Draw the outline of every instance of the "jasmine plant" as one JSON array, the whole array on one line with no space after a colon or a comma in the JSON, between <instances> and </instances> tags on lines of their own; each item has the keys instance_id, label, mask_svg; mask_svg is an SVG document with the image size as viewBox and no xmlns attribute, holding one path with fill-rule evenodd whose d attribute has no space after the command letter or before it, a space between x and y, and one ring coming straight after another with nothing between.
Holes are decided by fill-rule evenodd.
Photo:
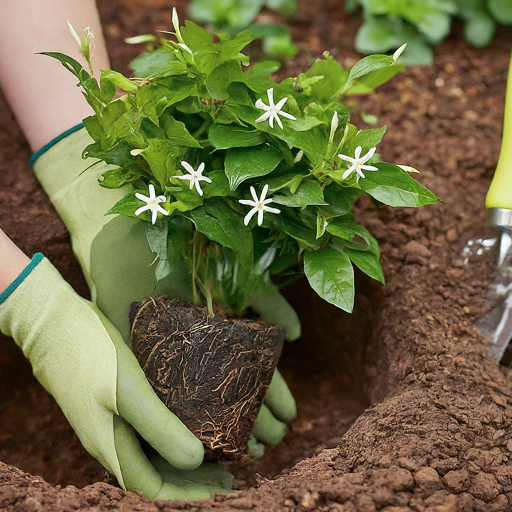
<instances>
[{"instance_id":1,"label":"jasmine plant","mask_svg":"<svg viewBox=\"0 0 512 512\"><path fill-rule=\"evenodd\" d=\"M98 185L108 188L126 187L126 194L107 214L121 214L145 221L148 242L155 255L155 277L158 282L185 260L197 302L206 301L211 311L214 300L236 314L245 310L254 294L276 289L303 274L320 297L346 311L352 311L354 300L354 265L376 280L384 282L377 241L354 219L353 203L365 193L377 202L396 207L415 207L435 203L440 200L398 165L380 162L375 150L385 133L385 127L361 131L350 123L350 111L341 100L350 95L369 92L404 68L397 61L404 47L391 56L375 55L364 58L347 71L327 52L303 73L277 83L270 77L280 66L273 62L259 62L249 67L249 58L241 52L254 37L249 31L215 42L211 34L188 20L182 28L174 12L174 39L162 43L157 61L152 52L144 56L152 73L132 80L114 71L102 71L99 83L77 61L65 55L49 52L76 76L95 114L83 121L94 142L86 148L83 155L112 164ZM116 99L116 87L127 93Z\"/></svg>"}]
</instances>

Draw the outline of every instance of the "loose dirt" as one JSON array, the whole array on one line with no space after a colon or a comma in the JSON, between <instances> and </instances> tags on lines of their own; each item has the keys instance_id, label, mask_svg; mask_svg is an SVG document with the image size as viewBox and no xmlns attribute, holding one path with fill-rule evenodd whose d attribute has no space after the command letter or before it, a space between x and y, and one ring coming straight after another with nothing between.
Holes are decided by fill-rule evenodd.
<instances>
[{"instance_id":1,"label":"loose dirt","mask_svg":"<svg viewBox=\"0 0 512 512\"><path fill-rule=\"evenodd\" d=\"M236 492L201 502L149 502L136 493L127 493L104 481L104 469L84 451L58 408L31 375L30 368L10 339L0 338L0 470L0 509L12 511L125 510L257 511L408 512L506 511L512 509L512 380L510 371L488 358L485 340L475 327L493 271L487 258L472 258L465 266L461 257L462 246L485 225L484 198L499 152L511 32L503 29L487 49L472 50L456 34L435 51L435 66L406 70L372 97L352 100L359 111L374 114L389 130L379 148L383 160L414 166L422 171L417 178L441 197L445 203L431 207L395 211L360 200L356 214L380 242L387 285L383 287L359 276L356 308L352 317L326 305L299 282L286 292L305 323L302 339L286 345L280 367L298 402L299 412L285 441L267 451L261 462L234 467ZM28 165L29 150L4 101L0 99L0 226L28 253L43 251L81 295L87 296L87 288L71 252L67 232L35 180ZM295 39L300 41L301 54L285 66L280 76L296 75L326 49L347 65L358 59L351 45L360 19L344 14L338 1L306 2L292 20ZM101 0L99 4L113 65L122 71L140 49L124 45L124 37L171 27L170 8L164 0ZM176 2L183 20L186 2ZM366 125L355 116L354 121L361 127Z\"/></svg>"}]
</instances>

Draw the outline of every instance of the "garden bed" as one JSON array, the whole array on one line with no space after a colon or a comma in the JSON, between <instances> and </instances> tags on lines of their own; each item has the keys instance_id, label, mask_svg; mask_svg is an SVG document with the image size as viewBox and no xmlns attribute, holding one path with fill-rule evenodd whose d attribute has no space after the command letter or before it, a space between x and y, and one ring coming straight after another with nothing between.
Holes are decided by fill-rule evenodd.
<instances>
[{"instance_id":1,"label":"garden bed","mask_svg":"<svg viewBox=\"0 0 512 512\"><path fill-rule=\"evenodd\" d=\"M15 510L198 510L220 510L417 511L445 512L512 509L512 380L510 371L491 360L475 324L491 276L485 261L477 259L464 266L459 255L464 242L485 222L484 197L497 160L500 143L505 85L510 49L510 32L503 31L486 50L473 50L455 36L436 51L435 66L406 70L372 96L357 103L389 128L379 149L384 160L414 166L423 171L418 180L440 196L444 204L424 208L394 211L359 202L357 216L381 244L386 288L358 276L355 313L351 316L325 304L300 281L286 292L305 324L302 340L286 344L280 367L297 400L299 411L288 436L258 463L233 467L237 492L202 502L151 502L106 483L104 469L85 452L56 405L31 375L29 366L11 341L0 337L0 475L0 509ZM0 225L26 252L44 251L78 292L86 297L87 288L71 252L67 232L35 180L28 165L29 150L4 103L0 99ZM343 63L357 59L350 46L359 20L343 13L339 1L307 4L293 19L293 31L303 50L298 58L286 65L282 76L294 75L305 68L308 52L315 56L328 49ZM172 26L167 1L99 1L113 65L123 69L139 49L123 44L124 37Z\"/></svg>"}]
</instances>

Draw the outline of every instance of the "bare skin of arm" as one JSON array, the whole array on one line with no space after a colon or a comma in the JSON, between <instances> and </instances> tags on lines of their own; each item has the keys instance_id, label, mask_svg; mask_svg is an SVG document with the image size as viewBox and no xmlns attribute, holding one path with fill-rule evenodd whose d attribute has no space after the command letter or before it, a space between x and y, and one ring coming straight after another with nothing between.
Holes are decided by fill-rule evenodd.
<instances>
[{"instance_id":1,"label":"bare skin of arm","mask_svg":"<svg viewBox=\"0 0 512 512\"><path fill-rule=\"evenodd\" d=\"M99 76L99 69L108 69L110 65L94 0L0 0L0 86L32 150L35 151L69 128L73 127L93 112L76 86L76 79L55 60L37 53L43 51L57 51L73 56L85 65L85 61L78 52L77 44L70 35L67 23L68 19L80 36L85 27L89 26L95 37L94 67L95 75ZM0 294L16 278L29 262L29 258L0 229Z\"/></svg>"}]
</instances>

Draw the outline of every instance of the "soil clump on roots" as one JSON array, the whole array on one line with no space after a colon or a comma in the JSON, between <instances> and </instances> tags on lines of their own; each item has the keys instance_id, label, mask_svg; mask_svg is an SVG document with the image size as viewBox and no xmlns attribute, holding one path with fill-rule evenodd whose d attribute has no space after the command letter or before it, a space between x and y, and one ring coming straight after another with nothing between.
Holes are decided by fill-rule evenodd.
<instances>
[{"instance_id":1,"label":"soil clump on roots","mask_svg":"<svg viewBox=\"0 0 512 512\"><path fill-rule=\"evenodd\" d=\"M512 505L512 378L509 370L488 357L486 343L476 327L491 274L485 259L473 258L465 265L460 256L463 245L485 222L484 196L496 165L500 144L505 86L511 43L510 30L502 30L487 49L471 49L456 35L435 50L435 65L404 71L373 96L357 101L356 110L376 115L389 130L378 150L383 160L413 166L422 171L418 179L442 198L444 205L395 211L360 201L355 214L380 242L387 284L384 288L358 276L356 307L352 317L326 305L299 282L285 293L303 318L304 336L294 344L287 343L279 366L298 402L298 416L284 442L268 450L261 462L234 466L236 492L201 502L153 502L104 482L104 469L85 452L55 404L33 378L28 365L9 339L0 339L0 509L17 511L112 510L272 511L399 512L511 511ZM71 252L67 232L28 167L29 150L4 102L0 99L0 225L28 254L43 251L81 295L87 296L87 288ZM295 39L301 42L301 55L285 65L281 76L294 76L307 68L309 56L328 50L344 64L352 64L359 58L351 49L359 18L345 14L339 1L305 2L291 21ZM123 70L140 49L124 45L125 37L172 27L169 5L161 0L100 0L99 5L113 66ZM185 16L185 2L176 2L182 20ZM355 114L354 124L365 127Z\"/></svg>"},{"instance_id":2,"label":"soil clump on roots","mask_svg":"<svg viewBox=\"0 0 512 512\"><path fill-rule=\"evenodd\" d=\"M205 448L205 460L237 460L247 455L247 443L269 386L281 352L286 332L284 328L249 319L231 319L219 316L209 317L207 308L161 295L132 305L130 309L131 347L141 367L160 400L202 441Z\"/></svg>"}]
</instances>

